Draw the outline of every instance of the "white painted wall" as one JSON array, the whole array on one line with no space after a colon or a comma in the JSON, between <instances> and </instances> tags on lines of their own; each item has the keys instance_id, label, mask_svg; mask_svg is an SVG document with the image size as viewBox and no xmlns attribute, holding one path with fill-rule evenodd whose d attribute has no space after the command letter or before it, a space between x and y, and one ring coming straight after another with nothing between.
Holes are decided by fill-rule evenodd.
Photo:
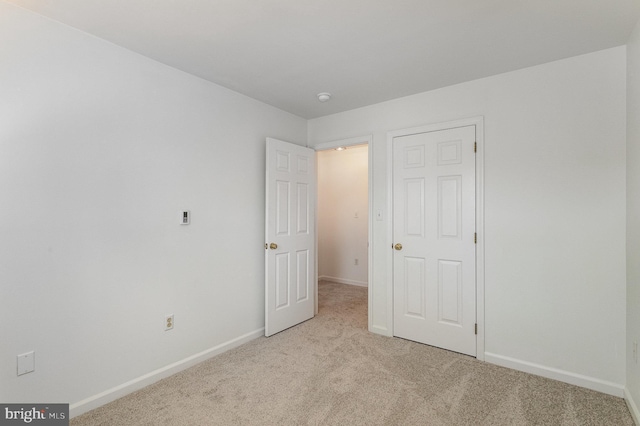
<instances>
[{"instance_id":1,"label":"white painted wall","mask_svg":"<svg viewBox=\"0 0 640 426\"><path fill-rule=\"evenodd\" d=\"M0 1L0 84L0 337L0 400L6 402L42 401L75 403L130 385L142 376L198 356L235 339L256 335L263 325L264 137L303 142L307 135L306 121ZM640 305L637 258L640 251L639 198L640 155L638 122L638 28L629 44L628 116L625 112L625 47L611 49L309 121L308 136L312 145L372 133L374 208L386 214L373 224L372 330L390 334L388 240L387 131L479 115L485 116L486 351L497 361L512 360L517 368L532 365L544 372L555 368L562 379L577 377L613 393L625 383L625 280L625 116L628 120L627 159L629 341L639 338ZM16 378L15 355L36 350L36 372ZM640 390L636 366L627 364L627 388L637 401ZM187 227L177 225L179 209L191 209L194 221ZM163 330L164 315L175 313L176 327L171 333Z\"/></svg>"},{"instance_id":2,"label":"white painted wall","mask_svg":"<svg viewBox=\"0 0 640 426\"><path fill-rule=\"evenodd\" d=\"M343 151L329 150L317 152L318 176L318 263L319 277L341 283L366 286L368 281L368 157L368 146L363 145L350 147ZM359 265L354 265L357 258Z\"/></svg>"},{"instance_id":3,"label":"white painted wall","mask_svg":"<svg viewBox=\"0 0 640 426\"><path fill-rule=\"evenodd\" d=\"M485 116L485 242L485 316L485 355L487 360L621 395L625 376L625 47L619 47L416 95L309 121L309 146L362 134L373 134L373 210L385 211L385 220L373 222L373 274L369 281L372 294L372 330L384 334L391 334L390 265L390 230L387 145L387 131L477 116Z\"/></svg>"},{"instance_id":4,"label":"white painted wall","mask_svg":"<svg viewBox=\"0 0 640 426\"><path fill-rule=\"evenodd\" d=\"M0 378L0 402L80 402L162 368L241 337L259 335L264 324L264 145L266 136L305 143L307 121L0 1L0 127ZM16 377L16 355L32 350L36 351L36 372ZM192 224L180 227L178 213L182 209L192 210ZM175 314L175 330L164 332L164 316Z\"/></svg>"},{"instance_id":5,"label":"white painted wall","mask_svg":"<svg viewBox=\"0 0 640 426\"><path fill-rule=\"evenodd\" d=\"M627 180L627 297L627 333L626 396L637 422L640 423L640 412L637 407L640 402L640 367L637 358L639 354L634 358L633 343L640 343L640 197L640 52L640 22L635 28L627 46Z\"/></svg>"}]
</instances>

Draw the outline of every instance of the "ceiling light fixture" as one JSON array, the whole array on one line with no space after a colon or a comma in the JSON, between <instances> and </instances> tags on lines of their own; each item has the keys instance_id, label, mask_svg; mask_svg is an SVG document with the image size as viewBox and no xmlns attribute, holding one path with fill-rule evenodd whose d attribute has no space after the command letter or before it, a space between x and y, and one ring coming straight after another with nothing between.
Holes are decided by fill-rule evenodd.
<instances>
[{"instance_id":1,"label":"ceiling light fixture","mask_svg":"<svg viewBox=\"0 0 640 426\"><path fill-rule=\"evenodd\" d=\"M341 151L346 150L346 147L343 146L335 148L336 151Z\"/></svg>"},{"instance_id":2,"label":"ceiling light fixture","mask_svg":"<svg viewBox=\"0 0 640 426\"><path fill-rule=\"evenodd\" d=\"M317 95L319 101L322 102L326 102L330 100L331 98L331 94L326 92L322 92Z\"/></svg>"}]
</instances>

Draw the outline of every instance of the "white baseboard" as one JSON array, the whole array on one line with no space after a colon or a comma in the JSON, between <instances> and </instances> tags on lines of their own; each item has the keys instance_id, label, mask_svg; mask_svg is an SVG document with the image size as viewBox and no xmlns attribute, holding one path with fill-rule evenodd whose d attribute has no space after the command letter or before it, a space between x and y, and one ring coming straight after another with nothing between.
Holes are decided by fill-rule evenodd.
<instances>
[{"instance_id":1,"label":"white baseboard","mask_svg":"<svg viewBox=\"0 0 640 426\"><path fill-rule=\"evenodd\" d=\"M619 384L554 368L491 353L485 352L485 361L493 364L536 375L560 381L622 398L624 395L624 386Z\"/></svg>"},{"instance_id":2,"label":"white baseboard","mask_svg":"<svg viewBox=\"0 0 640 426\"><path fill-rule=\"evenodd\" d=\"M393 336L391 332L388 328L380 326L374 325L372 325L369 329L370 332L384 336L390 337L394 337Z\"/></svg>"},{"instance_id":3,"label":"white baseboard","mask_svg":"<svg viewBox=\"0 0 640 426\"><path fill-rule=\"evenodd\" d=\"M323 281L328 281L336 283L345 284L363 287L368 287L368 283L366 282L359 281L341 278L326 276L319 276L318 279L320 281L325 280Z\"/></svg>"},{"instance_id":4,"label":"white baseboard","mask_svg":"<svg viewBox=\"0 0 640 426\"><path fill-rule=\"evenodd\" d=\"M234 348L254 339L264 335L264 327L191 356L151 372L105 391L70 405L70 418L78 416L84 413L113 401L124 396L195 365L214 356Z\"/></svg>"},{"instance_id":5,"label":"white baseboard","mask_svg":"<svg viewBox=\"0 0 640 426\"><path fill-rule=\"evenodd\" d=\"M624 390L624 398L628 408L636 425L640 425L640 412L638 409L638 407L635 402L627 387L625 387Z\"/></svg>"}]
</instances>

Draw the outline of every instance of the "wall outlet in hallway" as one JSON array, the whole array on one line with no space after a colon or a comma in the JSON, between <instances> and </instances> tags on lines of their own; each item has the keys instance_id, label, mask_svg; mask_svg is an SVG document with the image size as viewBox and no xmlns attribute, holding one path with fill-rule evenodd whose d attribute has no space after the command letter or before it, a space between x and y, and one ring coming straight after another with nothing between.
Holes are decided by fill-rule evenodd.
<instances>
[{"instance_id":1,"label":"wall outlet in hallway","mask_svg":"<svg viewBox=\"0 0 640 426\"><path fill-rule=\"evenodd\" d=\"M354 261L354 265L357 266L359 265L359 259L355 258Z\"/></svg>"},{"instance_id":2,"label":"wall outlet in hallway","mask_svg":"<svg viewBox=\"0 0 640 426\"><path fill-rule=\"evenodd\" d=\"M167 315L165 319L165 331L172 330L174 326L174 316L172 313L171 315Z\"/></svg>"}]
</instances>

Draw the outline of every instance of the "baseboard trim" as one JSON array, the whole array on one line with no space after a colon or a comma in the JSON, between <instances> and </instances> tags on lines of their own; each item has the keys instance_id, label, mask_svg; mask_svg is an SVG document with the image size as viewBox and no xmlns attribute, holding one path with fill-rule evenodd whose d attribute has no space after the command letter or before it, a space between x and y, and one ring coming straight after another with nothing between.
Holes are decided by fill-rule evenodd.
<instances>
[{"instance_id":1,"label":"baseboard trim","mask_svg":"<svg viewBox=\"0 0 640 426\"><path fill-rule=\"evenodd\" d=\"M625 385L624 392L624 399L636 425L640 425L640 412L631 394Z\"/></svg>"},{"instance_id":2,"label":"baseboard trim","mask_svg":"<svg viewBox=\"0 0 640 426\"><path fill-rule=\"evenodd\" d=\"M372 325L369 329L370 332L381 335L389 337L392 337L392 334L388 328L380 326L374 325Z\"/></svg>"},{"instance_id":3,"label":"baseboard trim","mask_svg":"<svg viewBox=\"0 0 640 426\"><path fill-rule=\"evenodd\" d=\"M359 281L341 278L326 276L319 276L318 279L320 281L322 280L342 284L352 285L357 286L364 287L368 287L368 283L366 282Z\"/></svg>"},{"instance_id":4,"label":"baseboard trim","mask_svg":"<svg viewBox=\"0 0 640 426\"><path fill-rule=\"evenodd\" d=\"M624 386L619 384L554 368L549 367L492 353L485 352L485 361L493 364L536 375L560 381L622 398L624 395Z\"/></svg>"},{"instance_id":5,"label":"baseboard trim","mask_svg":"<svg viewBox=\"0 0 640 426\"><path fill-rule=\"evenodd\" d=\"M231 340L151 372L105 391L70 405L69 409L70 418L78 416L152 384L162 379L170 376L195 365L212 357L241 345L254 339L264 335L264 327Z\"/></svg>"}]
</instances>

